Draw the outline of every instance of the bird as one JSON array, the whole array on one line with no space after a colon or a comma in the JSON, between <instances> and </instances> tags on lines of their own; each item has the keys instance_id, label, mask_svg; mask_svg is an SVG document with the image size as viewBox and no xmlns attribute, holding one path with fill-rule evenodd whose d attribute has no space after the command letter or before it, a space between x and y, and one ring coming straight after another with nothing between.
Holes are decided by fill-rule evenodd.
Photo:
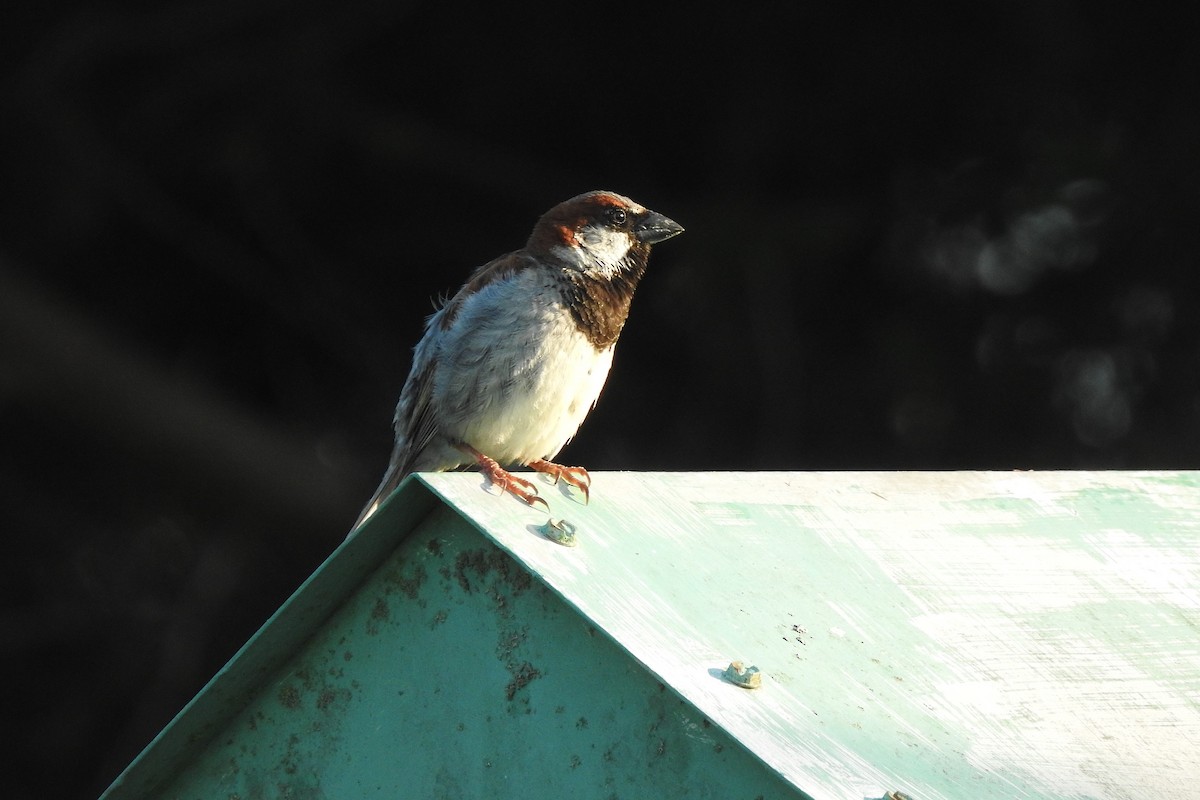
<instances>
[{"instance_id":1,"label":"bird","mask_svg":"<svg viewBox=\"0 0 1200 800\"><path fill-rule=\"evenodd\" d=\"M528 504L548 506L533 483L508 471L505 466L521 465L577 488L588 502L591 478L583 467L561 465L551 461L574 435L598 399L610 370L615 345L627 318L634 293L645 272L651 247L684 232L681 224L626 197L609 191L591 191L557 204L538 219L524 247L476 267L463 286L428 317L392 419L396 439L384 476L350 531L359 529L411 472L446 471L476 464L494 486Z\"/></svg>"}]
</instances>

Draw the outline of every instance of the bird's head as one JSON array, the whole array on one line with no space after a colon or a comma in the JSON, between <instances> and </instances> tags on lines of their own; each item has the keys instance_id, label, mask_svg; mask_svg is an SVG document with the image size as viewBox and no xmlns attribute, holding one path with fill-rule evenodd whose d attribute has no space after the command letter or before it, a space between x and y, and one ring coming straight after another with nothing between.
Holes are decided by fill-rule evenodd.
<instances>
[{"instance_id":1,"label":"bird's head","mask_svg":"<svg viewBox=\"0 0 1200 800\"><path fill-rule=\"evenodd\" d=\"M576 270L592 278L612 278L631 271L640 274L645 268L651 246L683 232L682 226L663 215L645 208L627 197L607 191L592 191L562 202L544 214L535 227L527 246L531 252L550 257L568 269Z\"/></svg>"}]
</instances>

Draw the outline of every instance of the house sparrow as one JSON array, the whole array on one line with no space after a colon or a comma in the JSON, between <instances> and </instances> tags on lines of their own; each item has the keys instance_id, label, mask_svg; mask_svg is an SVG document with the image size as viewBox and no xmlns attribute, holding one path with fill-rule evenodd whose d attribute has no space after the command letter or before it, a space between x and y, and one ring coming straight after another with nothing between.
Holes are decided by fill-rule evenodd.
<instances>
[{"instance_id":1,"label":"house sparrow","mask_svg":"<svg viewBox=\"0 0 1200 800\"><path fill-rule=\"evenodd\" d=\"M395 445L383 480L353 526L357 530L410 472L448 470L474 463L498 486L529 504L543 503L534 484L505 470L504 465L521 464L578 488L587 499L590 479L585 469L549 462L571 438L600 395L635 289L644 273L652 245L681 233L681 225L614 192L592 191L556 205L537 222L524 248L500 257L476 269L463 287L428 319L394 415Z\"/></svg>"}]
</instances>

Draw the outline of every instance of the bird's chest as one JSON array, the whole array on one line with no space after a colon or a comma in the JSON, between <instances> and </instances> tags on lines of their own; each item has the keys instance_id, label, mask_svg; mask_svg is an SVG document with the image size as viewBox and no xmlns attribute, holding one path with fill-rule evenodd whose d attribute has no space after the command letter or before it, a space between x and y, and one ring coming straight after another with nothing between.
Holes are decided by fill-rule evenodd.
<instances>
[{"instance_id":1,"label":"bird's chest","mask_svg":"<svg viewBox=\"0 0 1200 800\"><path fill-rule=\"evenodd\" d=\"M461 330L456 350L459 354L449 379L441 388L450 417L442 423L467 443L503 462L520 462L553 456L573 436L599 396L612 363L613 347L598 349L578 330L575 320L556 294L533 292L471 309L472 325Z\"/></svg>"}]
</instances>

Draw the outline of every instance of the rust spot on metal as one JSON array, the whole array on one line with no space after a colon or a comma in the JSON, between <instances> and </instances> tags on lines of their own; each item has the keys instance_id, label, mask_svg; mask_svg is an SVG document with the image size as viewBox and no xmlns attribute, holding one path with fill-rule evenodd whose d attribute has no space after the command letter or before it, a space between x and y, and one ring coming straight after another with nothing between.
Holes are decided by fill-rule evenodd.
<instances>
[{"instance_id":1,"label":"rust spot on metal","mask_svg":"<svg viewBox=\"0 0 1200 800\"><path fill-rule=\"evenodd\" d=\"M390 616L390 610L387 604L382 598L378 598L376 601L371 613L372 619L383 620L387 620Z\"/></svg>"},{"instance_id":2,"label":"rust spot on metal","mask_svg":"<svg viewBox=\"0 0 1200 800\"><path fill-rule=\"evenodd\" d=\"M521 630L513 630L501 631L497 643L496 652L497 658L507 663L507 668L511 671L514 667L515 662L511 659L515 650L523 643L527 636L526 630Z\"/></svg>"},{"instance_id":3,"label":"rust spot on metal","mask_svg":"<svg viewBox=\"0 0 1200 800\"><path fill-rule=\"evenodd\" d=\"M351 696L349 690L345 689L340 689L326 688L319 693L316 703L316 707L321 711L327 710L330 706L339 701L344 703L349 701Z\"/></svg>"},{"instance_id":4,"label":"rust spot on metal","mask_svg":"<svg viewBox=\"0 0 1200 800\"><path fill-rule=\"evenodd\" d=\"M379 634L379 627L382 622L386 622L390 617L390 609L386 601L381 597L376 599L366 624L366 630L367 634L373 636Z\"/></svg>"},{"instance_id":5,"label":"rust spot on metal","mask_svg":"<svg viewBox=\"0 0 1200 800\"><path fill-rule=\"evenodd\" d=\"M300 695L297 689L290 684L282 687L279 691L279 701L285 708L292 709L297 709L300 705Z\"/></svg>"},{"instance_id":6,"label":"rust spot on metal","mask_svg":"<svg viewBox=\"0 0 1200 800\"><path fill-rule=\"evenodd\" d=\"M422 565L417 564L413 571L412 577L407 579L402 578L398 583L400 590L410 599L416 599L420 589L427 577L427 573Z\"/></svg>"},{"instance_id":7,"label":"rust spot on metal","mask_svg":"<svg viewBox=\"0 0 1200 800\"><path fill-rule=\"evenodd\" d=\"M497 598L500 588L499 583L506 584L514 597L528 589L532 583L531 576L502 551L478 549L460 552L456 558L453 574L460 587L466 592L470 593L476 589L481 588L485 580L490 574L495 573L497 581L492 584L488 593Z\"/></svg>"},{"instance_id":8,"label":"rust spot on metal","mask_svg":"<svg viewBox=\"0 0 1200 800\"><path fill-rule=\"evenodd\" d=\"M458 584L462 590L468 593L472 591L471 582L469 573L474 573L481 578L486 572L486 556L484 550L470 550L460 552L455 559L454 575Z\"/></svg>"},{"instance_id":9,"label":"rust spot on metal","mask_svg":"<svg viewBox=\"0 0 1200 800\"><path fill-rule=\"evenodd\" d=\"M399 569L385 577L385 581L390 587L394 586L410 599L415 600L428 577L427 572L422 564L418 563L413 567L411 576L405 576Z\"/></svg>"},{"instance_id":10,"label":"rust spot on metal","mask_svg":"<svg viewBox=\"0 0 1200 800\"><path fill-rule=\"evenodd\" d=\"M506 686L506 699L512 701L517 693L519 691L533 681L541 676L540 671L526 660L512 672L513 678Z\"/></svg>"}]
</instances>

